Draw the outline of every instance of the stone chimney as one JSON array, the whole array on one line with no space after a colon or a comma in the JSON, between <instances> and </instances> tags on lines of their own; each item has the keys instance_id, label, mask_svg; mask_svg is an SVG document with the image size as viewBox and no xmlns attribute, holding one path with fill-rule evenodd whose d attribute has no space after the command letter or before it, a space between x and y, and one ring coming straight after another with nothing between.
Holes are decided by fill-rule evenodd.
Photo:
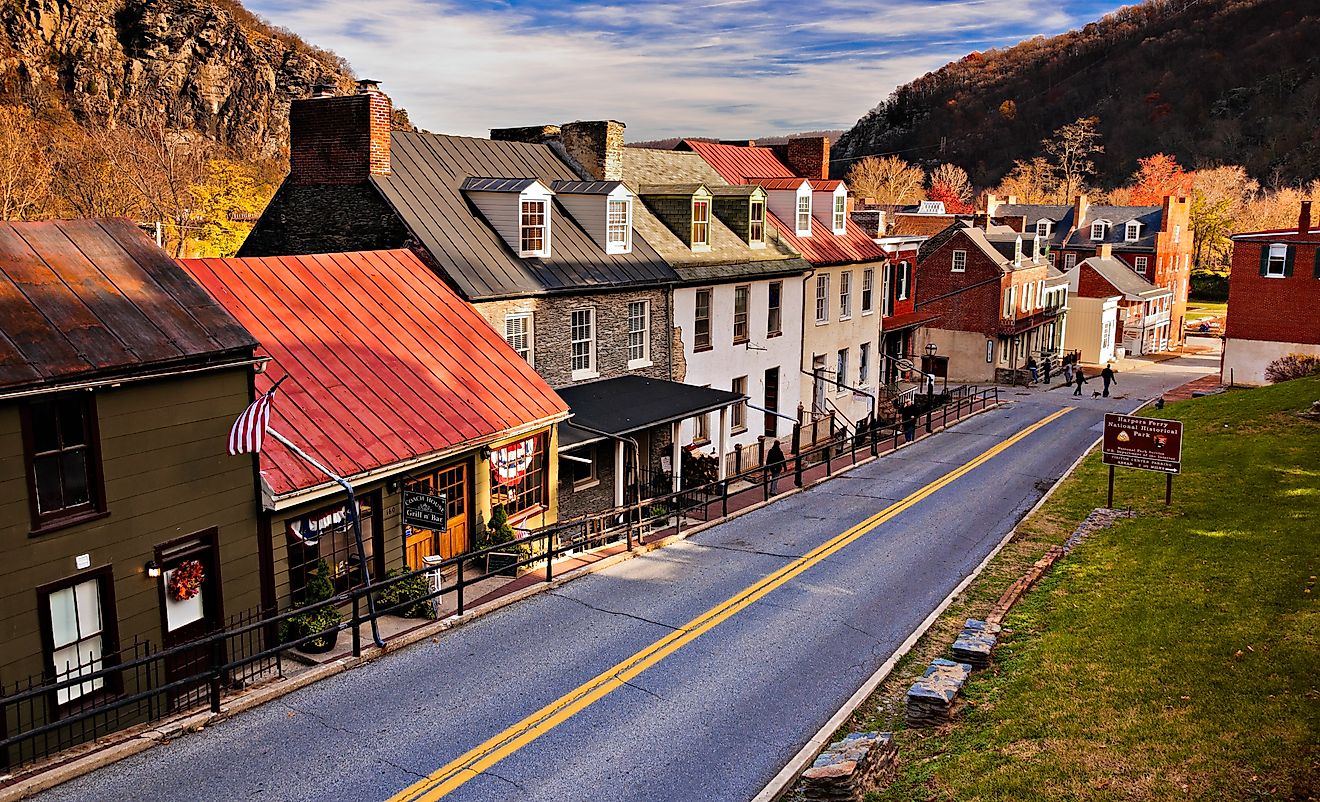
<instances>
[{"instance_id":1,"label":"stone chimney","mask_svg":"<svg viewBox=\"0 0 1320 802\"><path fill-rule=\"evenodd\" d=\"M522 142L534 144L546 144L559 141L561 132L560 125L542 125L538 126L517 127L494 129L490 130L489 138L494 141L505 141Z\"/></svg>"},{"instance_id":2,"label":"stone chimney","mask_svg":"<svg viewBox=\"0 0 1320 802\"><path fill-rule=\"evenodd\" d=\"M1084 223L1089 207L1087 196L1084 194L1080 194L1074 197L1073 210L1073 228L1076 229L1081 227Z\"/></svg>"},{"instance_id":3,"label":"stone chimney","mask_svg":"<svg viewBox=\"0 0 1320 802\"><path fill-rule=\"evenodd\" d=\"M783 151L785 161L790 170L797 176L809 179L828 179L830 164L830 142L827 136L791 138Z\"/></svg>"},{"instance_id":4,"label":"stone chimney","mask_svg":"<svg viewBox=\"0 0 1320 802\"><path fill-rule=\"evenodd\" d=\"M577 121L560 125L560 140L567 156L579 165L588 176L599 181L623 181L623 155L625 124L612 120L599 121Z\"/></svg>"},{"instance_id":5,"label":"stone chimney","mask_svg":"<svg viewBox=\"0 0 1320 802\"><path fill-rule=\"evenodd\" d=\"M1112 244L1108 243L1097 245L1096 256L1102 259L1112 259Z\"/></svg>"},{"instance_id":6,"label":"stone chimney","mask_svg":"<svg viewBox=\"0 0 1320 802\"><path fill-rule=\"evenodd\" d=\"M390 175L390 141L392 106L390 98L380 90L377 81L361 80L356 94L345 96L320 94L315 97L293 101L290 108L290 182L301 185L334 184L355 184L367 181L371 175Z\"/></svg>"},{"instance_id":7,"label":"stone chimney","mask_svg":"<svg viewBox=\"0 0 1320 802\"><path fill-rule=\"evenodd\" d=\"M986 194L985 211L986 216L992 218L996 216L998 209L1002 202L993 194Z\"/></svg>"},{"instance_id":8,"label":"stone chimney","mask_svg":"<svg viewBox=\"0 0 1320 802\"><path fill-rule=\"evenodd\" d=\"M1301 201L1300 208L1298 226L1298 233L1302 235L1307 235L1311 227L1311 206L1312 204L1310 200Z\"/></svg>"}]
</instances>

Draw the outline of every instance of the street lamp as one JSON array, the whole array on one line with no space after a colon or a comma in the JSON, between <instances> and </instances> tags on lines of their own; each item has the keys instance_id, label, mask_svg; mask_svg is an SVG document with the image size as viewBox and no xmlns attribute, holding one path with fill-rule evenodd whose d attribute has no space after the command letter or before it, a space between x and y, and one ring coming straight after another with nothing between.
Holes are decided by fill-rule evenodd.
<instances>
[{"instance_id":1,"label":"street lamp","mask_svg":"<svg viewBox=\"0 0 1320 802\"><path fill-rule=\"evenodd\" d=\"M927 356L932 356L932 357L936 354L938 349L936 344L930 341L925 347L925 351Z\"/></svg>"}]
</instances>

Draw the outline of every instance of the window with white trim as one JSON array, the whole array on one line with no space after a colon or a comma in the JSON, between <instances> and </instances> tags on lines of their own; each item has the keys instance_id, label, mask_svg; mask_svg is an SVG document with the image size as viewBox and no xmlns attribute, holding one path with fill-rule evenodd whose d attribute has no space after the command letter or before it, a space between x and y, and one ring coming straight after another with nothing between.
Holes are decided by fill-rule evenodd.
<instances>
[{"instance_id":1,"label":"window with white trim","mask_svg":"<svg viewBox=\"0 0 1320 802\"><path fill-rule=\"evenodd\" d=\"M822 274L817 276L815 306L816 304L815 317L816 323L821 324L829 322L829 274Z\"/></svg>"},{"instance_id":2,"label":"window with white trim","mask_svg":"<svg viewBox=\"0 0 1320 802\"><path fill-rule=\"evenodd\" d=\"M837 234L841 234L845 232L846 210L846 196L834 195L833 216L833 231Z\"/></svg>"},{"instance_id":3,"label":"window with white trim","mask_svg":"<svg viewBox=\"0 0 1320 802\"><path fill-rule=\"evenodd\" d=\"M630 302L628 308L628 365L629 369L648 366L651 364L649 357L650 316L649 311L649 301L644 300Z\"/></svg>"},{"instance_id":4,"label":"window with white trim","mask_svg":"<svg viewBox=\"0 0 1320 802\"><path fill-rule=\"evenodd\" d=\"M1038 237L1050 237L1052 226L1052 221L1045 219L1037 221L1036 230Z\"/></svg>"},{"instance_id":5,"label":"window with white trim","mask_svg":"<svg viewBox=\"0 0 1320 802\"><path fill-rule=\"evenodd\" d=\"M1010 286L1005 296L1002 316L1006 318L1010 318L1014 317L1014 311L1016 307L1017 295L1016 290L1016 286Z\"/></svg>"},{"instance_id":6,"label":"window with white trim","mask_svg":"<svg viewBox=\"0 0 1320 802\"><path fill-rule=\"evenodd\" d=\"M1066 253L1064 256L1064 271L1070 270L1076 265L1076 253Z\"/></svg>"},{"instance_id":7,"label":"window with white trim","mask_svg":"<svg viewBox=\"0 0 1320 802\"><path fill-rule=\"evenodd\" d=\"M533 200L522 200L520 205L521 209L519 231L521 256L543 256L548 254L547 221L547 201L539 199Z\"/></svg>"},{"instance_id":8,"label":"window with white trim","mask_svg":"<svg viewBox=\"0 0 1320 802\"><path fill-rule=\"evenodd\" d=\"M864 315L873 312L873 292L874 268L867 268L863 270L861 293L861 310Z\"/></svg>"},{"instance_id":9,"label":"window with white trim","mask_svg":"<svg viewBox=\"0 0 1320 802\"><path fill-rule=\"evenodd\" d=\"M711 311L712 289L699 289L695 291L694 316L694 351L701 351L708 350L712 347L711 336Z\"/></svg>"},{"instance_id":10,"label":"window with white trim","mask_svg":"<svg viewBox=\"0 0 1320 802\"><path fill-rule=\"evenodd\" d=\"M951 272L965 272L967 260L967 250L954 250L952 254Z\"/></svg>"},{"instance_id":11,"label":"window with white trim","mask_svg":"<svg viewBox=\"0 0 1320 802\"><path fill-rule=\"evenodd\" d=\"M1287 244L1281 243L1269 244L1267 261L1264 276L1282 278L1287 277Z\"/></svg>"},{"instance_id":12,"label":"window with white trim","mask_svg":"<svg viewBox=\"0 0 1320 802\"><path fill-rule=\"evenodd\" d=\"M692 226L691 243L693 247L709 246L709 215L710 205L708 200L694 200L692 206Z\"/></svg>"},{"instance_id":13,"label":"window with white trim","mask_svg":"<svg viewBox=\"0 0 1320 802\"><path fill-rule=\"evenodd\" d=\"M1147 274L1149 258L1145 256L1136 256L1134 259L1134 267L1135 271L1143 276Z\"/></svg>"},{"instance_id":14,"label":"window with white trim","mask_svg":"<svg viewBox=\"0 0 1320 802\"><path fill-rule=\"evenodd\" d=\"M710 443L710 437L709 414L702 414L694 417L694 442L701 443Z\"/></svg>"},{"instance_id":15,"label":"window with white trim","mask_svg":"<svg viewBox=\"0 0 1320 802\"><path fill-rule=\"evenodd\" d=\"M1130 221L1125 226L1125 241L1130 242L1134 242L1139 238L1140 228L1140 224L1135 221Z\"/></svg>"},{"instance_id":16,"label":"window with white trim","mask_svg":"<svg viewBox=\"0 0 1320 802\"><path fill-rule=\"evenodd\" d=\"M840 320L849 319L852 315L851 293L852 279L852 271L843 271L840 276Z\"/></svg>"},{"instance_id":17,"label":"window with white trim","mask_svg":"<svg viewBox=\"0 0 1320 802\"><path fill-rule=\"evenodd\" d=\"M73 679L102 670L104 657L115 650L114 637L115 624L103 611L103 599L112 598L113 592L110 579L107 575L90 577L44 592L43 611L48 614L49 666L56 682ZM56 690L56 703L62 706L103 688L105 684L103 676Z\"/></svg>"},{"instance_id":18,"label":"window with white trim","mask_svg":"<svg viewBox=\"0 0 1320 802\"><path fill-rule=\"evenodd\" d=\"M862 343L859 350L859 363L858 386L863 387L867 387L869 380L871 342Z\"/></svg>"},{"instance_id":19,"label":"window with white trim","mask_svg":"<svg viewBox=\"0 0 1320 802\"><path fill-rule=\"evenodd\" d=\"M910 263L906 261L902 261L898 265L895 272L896 282L895 296L896 300L907 300L909 296L911 273L912 268Z\"/></svg>"},{"instance_id":20,"label":"window with white trim","mask_svg":"<svg viewBox=\"0 0 1320 802\"><path fill-rule=\"evenodd\" d=\"M841 394L847 391L842 385L846 384L848 380L848 348L838 350L837 354L836 373L836 383L835 392Z\"/></svg>"},{"instance_id":21,"label":"window with white trim","mask_svg":"<svg viewBox=\"0 0 1320 802\"><path fill-rule=\"evenodd\" d=\"M1091 224L1090 235L1091 240L1098 241L1105 239L1108 233L1109 224L1103 221L1098 221Z\"/></svg>"},{"instance_id":22,"label":"window with white trim","mask_svg":"<svg viewBox=\"0 0 1320 802\"><path fill-rule=\"evenodd\" d=\"M730 427L732 432L740 432L746 430L746 404L745 399L741 399L730 407ZM731 385L731 392L744 396L747 394L747 376L741 376L733 379Z\"/></svg>"},{"instance_id":23,"label":"window with white trim","mask_svg":"<svg viewBox=\"0 0 1320 802\"><path fill-rule=\"evenodd\" d=\"M505 339L514 350L526 361L530 364L534 364L533 349L533 338L532 313L527 312L506 315L505 326Z\"/></svg>"},{"instance_id":24,"label":"window with white trim","mask_svg":"<svg viewBox=\"0 0 1320 802\"><path fill-rule=\"evenodd\" d=\"M752 200L750 204L749 237L750 242L755 243L764 242L765 203L760 199Z\"/></svg>"},{"instance_id":25,"label":"window with white trim","mask_svg":"<svg viewBox=\"0 0 1320 802\"><path fill-rule=\"evenodd\" d=\"M881 290L882 312L882 316L889 316L893 314L894 308L894 302L893 295L891 291L893 283L893 275L897 267L891 263L886 263L882 269L882 286Z\"/></svg>"},{"instance_id":26,"label":"window with white trim","mask_svg":"<svg viewBox=\"0 0 1320 802\"><path fill-rule=\"evenodd\" d=\"M627 199L610 199L607 204L607 253L628 253L631 249L631 201Z\"/></svg>"},{"instance_id":27,"label":"window with white trim","mask_svg":"<svg viewBox=\"0 0 1320 802\"><path fill-rule=\"evenodd\" d=\"M783 281L769 282L767 297L767 337L775 337L782 335L782 303Z\"/></svg>"},{"instance_id":28,"label":"window with white trim","mask_svg":"<svg viewBox=\"0 0 1320 802\"><path fill-rule=\"evenodd\" d=\"M734 288L733 331L733 344L747 343L749 339L748 315L750 291L750 285L739 285Z\"/></svg>"},{"instance_id":29,"label":"window with white trim","mask_svg":"<svg viewBox=\"0 0 1320 802\"><path fill-rule=\"evenodd\" d=\"M594 308L586 308L571 311L571 368L574 380L586 378L595 373L596 359L596 347L594 317Z\"/></svg>"},{"instance_id":30,"label":"window with white trim","mask_svg":"<svg viewBox=\"0 0 1320 802\"><path fill-rule=\"evenodd\" d=\"M805 235L810 233L811 225L811 198L810 194L802 194L797 197L796 232L801 235Z\"/></svg>"}]
</instances>

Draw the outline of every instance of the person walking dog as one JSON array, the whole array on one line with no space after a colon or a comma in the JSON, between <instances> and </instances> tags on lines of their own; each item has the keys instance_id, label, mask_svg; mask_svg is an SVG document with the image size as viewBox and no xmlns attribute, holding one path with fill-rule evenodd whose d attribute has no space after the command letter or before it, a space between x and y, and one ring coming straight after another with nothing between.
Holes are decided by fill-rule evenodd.
<instances>
[{"instance_id":1,"label":"person walking dog","mask_svg":"<svg viewBox=\"0 0 1320 802\"><path fill-rule=\"evenodd\" d=\"M1075 383L1075 388L1073 394L1075 396L1082 396L1082 386L1088 381L1082 368L1079 365L1076 369L1074 385Z\"/></svg>"},{"instance_id":2,"label":"person walking dog","mask_svg":"<svg viewBox=\"0 0 1320 802\"><path fill-rule=\"evenodd\" d=\"M770 476L770 495L777 494L777 484L785 469L786 459L778 440L776 440L767 455L766 466Z\"/></svg>"},{"instance_id":3,"label":"person walking dog","mask_svg":"<svg viewBox=\"0 0 1320 802\"><path fill-rule=\"evenodd\" d=\"M1111 366L1107 365L1101 372L1101 377L1103 381L1103 397L1109 397L1111 383L1116 385L1115 371L1113 371Z\"/></svg>"}]
</instances>

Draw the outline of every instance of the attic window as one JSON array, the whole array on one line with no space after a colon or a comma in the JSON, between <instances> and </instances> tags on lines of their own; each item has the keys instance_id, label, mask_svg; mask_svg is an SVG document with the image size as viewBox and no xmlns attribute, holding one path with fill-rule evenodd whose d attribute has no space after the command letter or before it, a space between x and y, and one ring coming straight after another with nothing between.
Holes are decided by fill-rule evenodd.
<instances>
[{"instance_id":1,"label":"attic window","mask_svg":"<svg viewBox=\"0 0 1320 802\"><path fill-rule=\"evenodd\" d=\"M691 245L695 248L699 246L709 246L709 217L710 205L708 200L694 200L692 207Z\"/></svg>"},{"instance_id":2,"label":"attic window","mask_svg":"<svg viewBox=\"0 0 1320 802\"><path fill-rule=\"evenodd\" d=\"M1052 221L1045 219L1037 221L1036 228L1037 237L1050 237L1053 225Z\"/></svg>"},{"instance_id":3,"label":"attic window","mask_svg":"<svg viewBox=\"0 0 1320 802\"><path fill-rule=\"evenodd\" d=\"M1139 238L1140 228L1140 223L1133 221L1127 223L1125 227L1125 241L1130 242L1134 242Z\"/></svg>"},{"instance_id":4,"label":"attic window","mask_svg":"<svg viewBox=\"0 0 1320 802\"><path fill-rule=\"evenodd\" d=\"M804 236L811 234L811 198L810 194L800 194L797 198L796 234Z\"/></svg>"},{"instance_id":5,"label":"attic window","mask_svg":"<svg viewBox=\"0 0 1320 802\"><path fill-rule=\"evenodd\" d=\"M607 253L616 254L630 253L631 248L631 202L627 199L609 199L607 206Z\"/></svg>"},{"instance_id":6,"label":"attic window","mask_svg":"<svg viewBox=\"0 0 1320 802\"><path fill-rule=\"evenodd\" d=\"M750 207L749 240L754 243L764 241L765 204L764 201L760 200L751 200Z\"/></svg>"},{"instance_id":7,"label":"attic window","mask_svg":"<svg viewBox=\"0 0 1320 802\"><path fill-rule=\"evenodd\" d=\"M833 211L833 231L837 234L841 234L845 232L846 209L846 196L840 195L834 196Z\"/></svg>"},{"instance_id":8,"label":"attic window","mask_svg":"<svg viewBox=\"0 0 1320 802\"><path fill-rule=\"evenodd\" d=\"M547 216L547 202L543 200L522 200L519 230L520 244L520 256L545 256L549 254Z\"/></svg>"},{"instance_id":9,"label":"attic window","mask_svg":"<svg viewBox=\"0 0 1320 802\"><path fill-rule=\"evenodd\" d=\"M1109 223L1103 221L1099 221L1091 224L1091 240L1096 241L1104 240L1108 236Z\"/></svg>"}]
</instances>

